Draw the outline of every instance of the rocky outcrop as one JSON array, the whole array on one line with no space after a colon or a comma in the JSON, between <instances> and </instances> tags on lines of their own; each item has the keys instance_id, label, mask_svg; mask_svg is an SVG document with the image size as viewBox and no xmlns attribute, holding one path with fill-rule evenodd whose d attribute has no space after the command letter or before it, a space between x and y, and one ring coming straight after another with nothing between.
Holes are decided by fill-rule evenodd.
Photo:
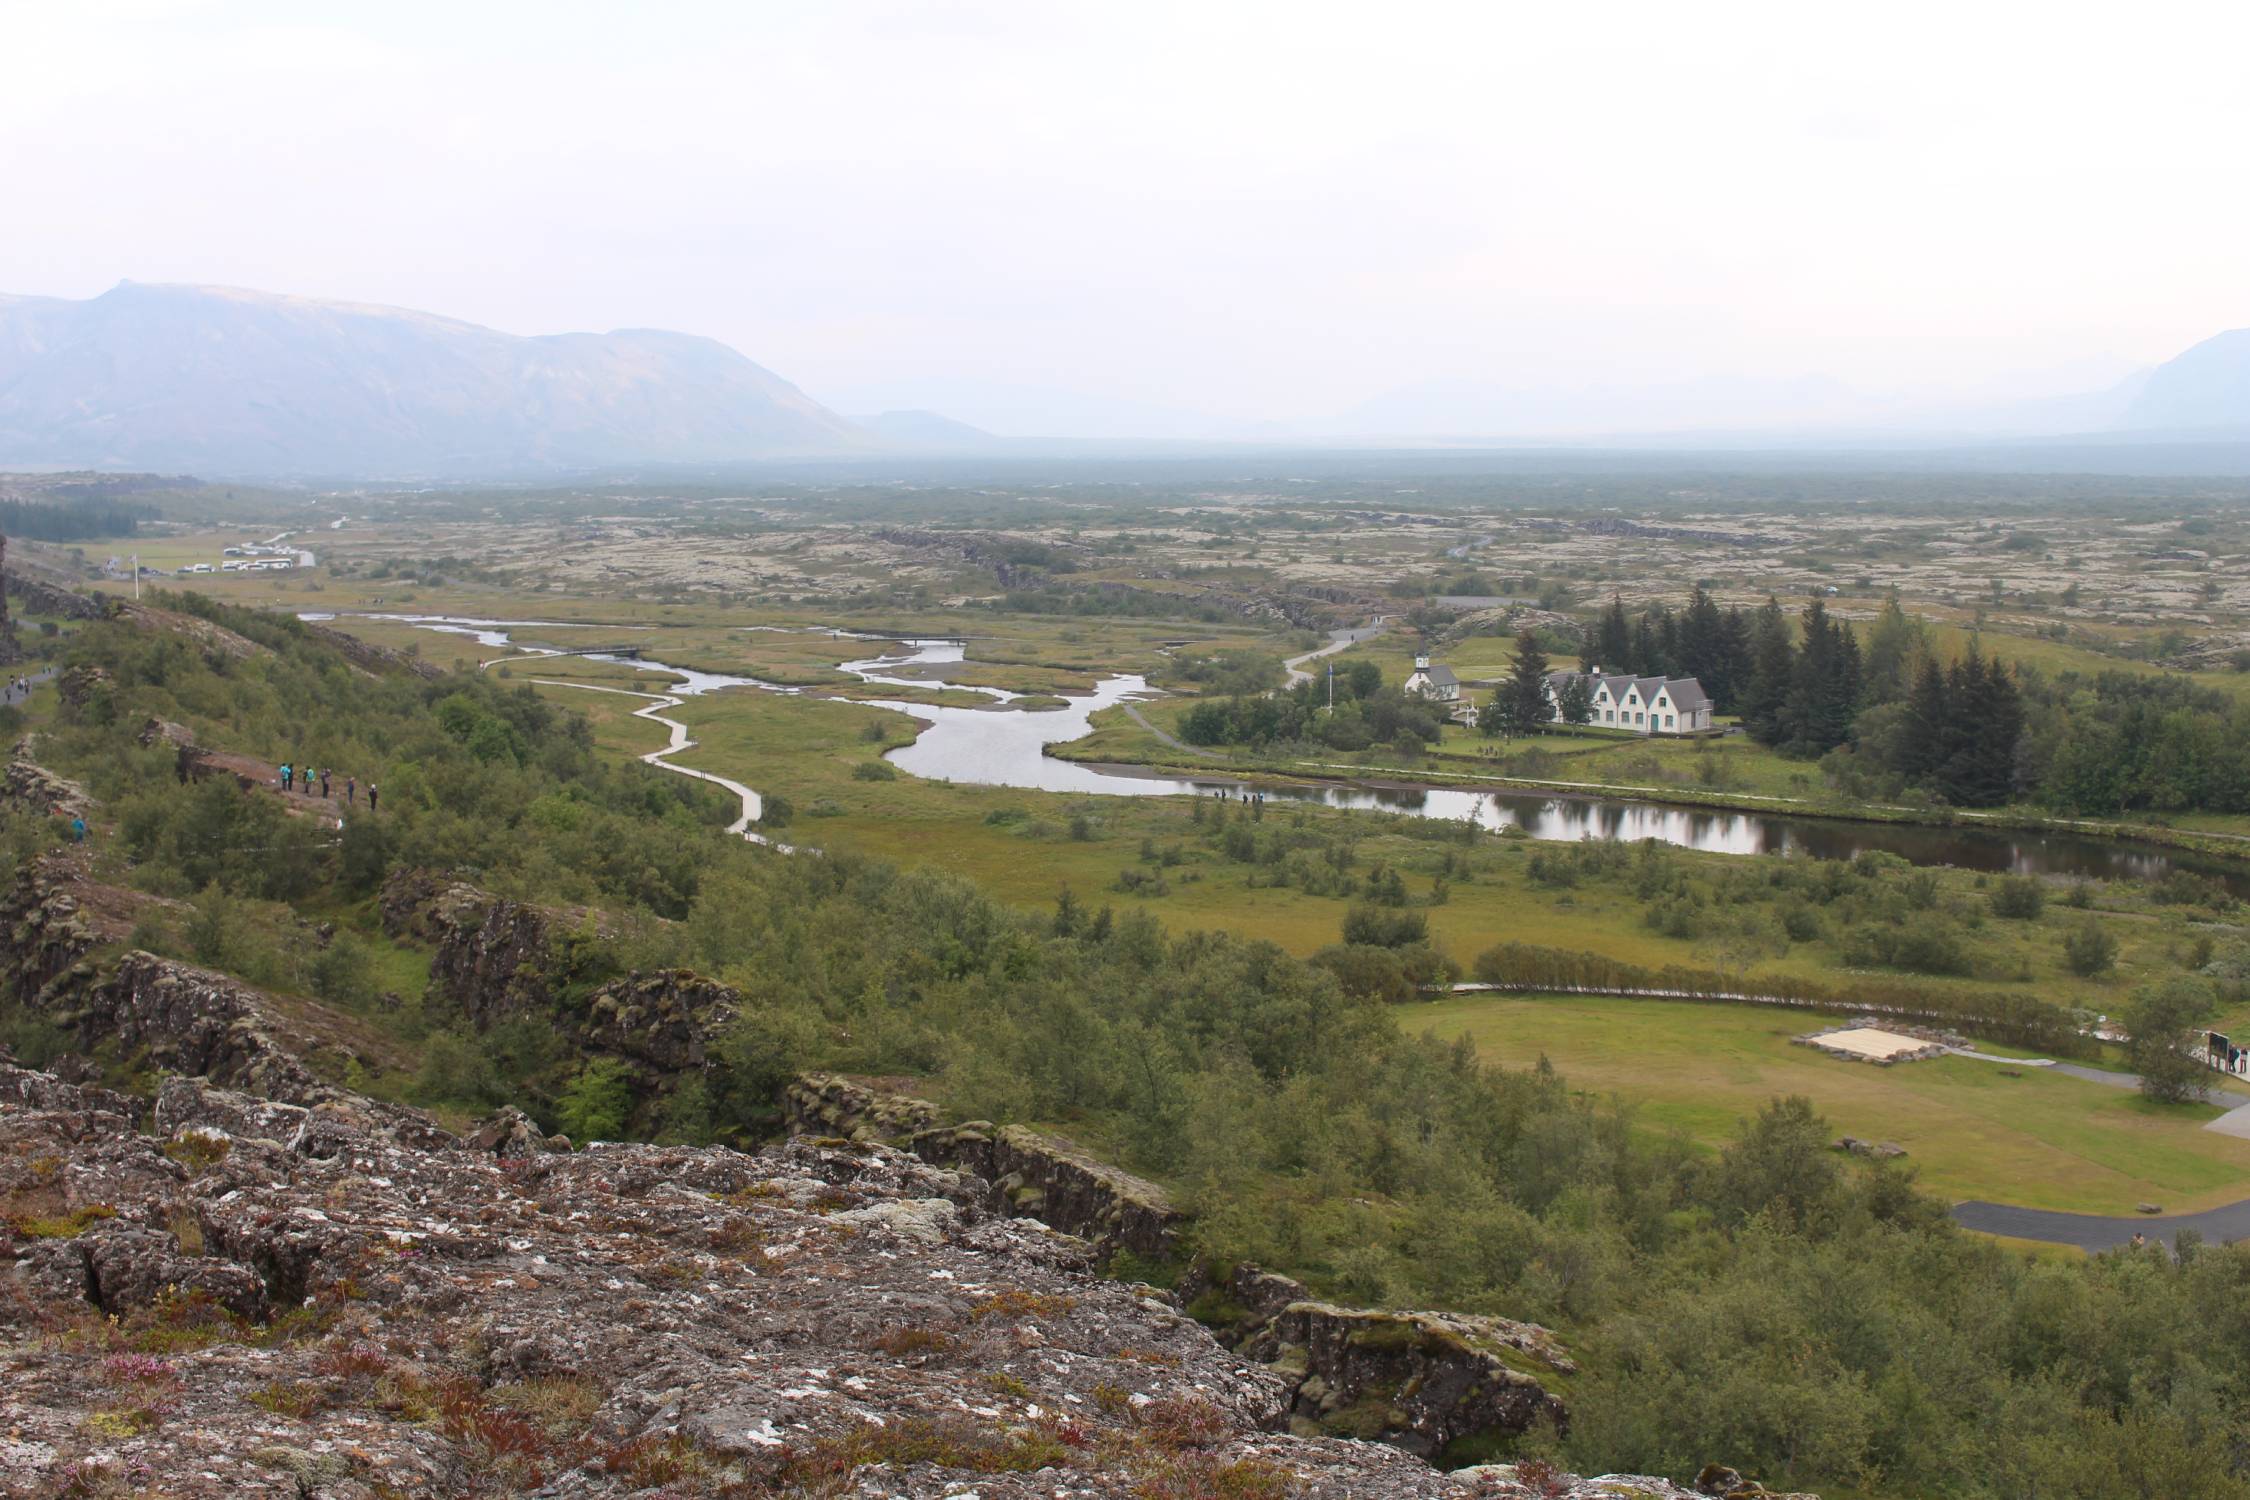
<instances>
[{"instance_id":1,"label":"rocky outcrop","mask_svg":"<svg viewBox=\"0 0 2250 1500\"><path fill-rule=\"evenodd\" d=\"M323 1081L307 1060L325 1057L342 1068L369 1039L357 1021L306 999L282 1000L227 975L141 950L117 947L139 910L156 903L154 898L88 880L82 852L34 859L0 901L0 994L69 1034L84 1051L105 1056L122 1072L198 1076L281 1103L361 1112L412 1133L436 1130L419 1112L370 1101Z\"/></svg>"},{"instance_id":2,"label":"rocky outcrop","mask_svg":"<svg viewBox=\"0 0 2250 1500\"><path fill-rule=\"evenodd\" d=\"M790 1132L897 1144L920 1132L941 1128L943 1113L932 1103L906 1094L878 1088L836 1074L808 1074L791 1081L783 1100L785 1122Z\"/></svg>"},{"instance_id":3,"label":"rocky outcrop","mask_svg":"<svg viewBox=\"0 0 2250 1500\"><path fill-rule=\"evenodd\" d=\"M1197 1318L1215 1327L1223 1341L1265 1366L1288 1385L1293 1430L1376 1440L1431 1458L1462 1439L1523 1434L1542 1422L1559 1430L1567 1425L1568 1411L1546 1383L1576 1374L1576 1366L1546 1328L1502 1318L1423 1311L1399 1312L1343 1307L1314 1298L1303 1284L1249 1265L1214 1270L1198 1265L1183 1279L1178 1292Z\"/></svg>"},{"instance_id":4,"label":"rocky outcrop","mask_svg":"<svg viewBox=\"0 0 2250 1500\"><path fill-rule=\"evenodd\" d=\"M1548 1329L1507 1319L1345 1308L1319 1300L1302 1283L1248 1265L1216 1270L1191 1265L1178 1288L1179 1299L1229 1343L1284 1382L1290 1420L1302 1432L1378 1440L1429 1458L1462 1438L1519 1435L1541 1421L1564 1426L1568 1411L1542 1381L1575 1374L1575 1366ZM1122 1249L1153 1260L1176 1256L1186 1222L1160 1187L1096 1161L1067 1142L1019 1127L944 1123L933 1104L836 1075L808 1075L793 1081L784 1095L784 1120L796 1134L889 1144L992 1184L997 1208L1088 1240L1105 1256Z\"/></svg>"},{"instance_id":5,"label":"rocky outcrop","mask_svg":"<svg viewBox=\"0 0 2250 1500\"><path fill-rule=\"evenodd\" d=\"M27 739L16 745L4 770L0 770L0 800L15 810L42 816L58 816L66 819L85 815L91 810L91 800L80 785L45 768L32 759L30 743Z\"/></svg>"},{"instance_id":6,"label":"rocky outcrop","mask_svg":"<svg viewBox=\"0 0 2250 1500\"><path fill-rule=\"evenodd\" d=\"M63 619L92 620L101 618L104 612L101 600L41 578L27 575L20 567L12 566L6 571L5 590L15 597L21 611L28 614L48 615Z\"/></svg>"},{"instance_id":7,"label":"rocky outcrop","mask_svg":"<svg viewBox=\"0 0 2250 1500\"><path fill-rule=\"evenodd\" d=\"M1038 1219L1054 1228L1087 1239L1106 1253L1124 1249L1144 1257L1168 1258L1177 1250L1182 1218L1161 1187L1098 1161L1066 1141L1017 1126L998 1127L986 1122L943 1125L934 1106L834 1075L810 1075L791 1082L783 1099L785 1120L792 1132L884 1142L900 1146L927 1161L972 1173L997 1188L1009 1212Z\"/></svg>"},{"instance_id":8,"label":"rocky outcrop","mask_svg":"<svg viewBox=\"0 0 2250 1500\"><path fill-rule=\"evenodd\" d=\"M107 701L114 691L114 681L107 670L97 665L80 664L71 666L62 671L57 681L59 700L66 718L84 718L99 705Z\"/></svg>"},{"instance_id":9,"label":"rocky outcrop","mask_svg":"<svg viewBox=\"0 0 2250 1500\"><path fill-rule=\"evenodd\" d=\"M390 675L402 672L432 680L445 676L445 670L419 657L370 643L339 629L313 622L301 622L300 627L306 636L331 648L352 665L373 675Z\"/></svg>"},{"instance_id":10,"label":"rocky outcrop","mask_svg":"<svg viewBox=\"0 0 2250 1500\"><path fill-rule=\"evenodd\" d=\"M555 941L575 931L598 930L587 913L520 902L497 896L434 871L401 869L388 878L378 901L386 931L394 936L410 935L431 944L431 992L454 1008L480 1030L517 1014L554 1010L559 997L565 960Z\"/></svg>"},{"instance_id":11,"label":"rocky outcrop","mask_svg":"<svg viewBox=\"0 0 2250 1500\"><path fill-rule=\"evenodd\" d=\"M386 931L424 941L432 948L431 993L480 1029L527 1012L542 1015L573 1032L579 1045L635 1063L646 1087L658 1088L707 1066L712 1043L740 1013L743 997L731 987L682 968L596 980L608 931L585 909L549 907L514 901L429 870L401 870L387 881L379 901Z\"/></svg>"},{"instance_id":12,"label":"rocky outcrop","mask_svg":"<svg viewBox=\"0 0 2250 1500\"><path fill-rule=\"evenodd\" d=\"M718 1148L611 1147L526 1157L420 1146L342 1115L300 1134L312 1114L183 1082L166 1090L157 1136L140 1136L102 1098L0 1064L0 1357L9 1373L0 1465L11 1493L368 1496L468 1494L939 1497L1299 1496L1307 1500L1696 1499L1662 1479L1577 1480L1529 1465L1441 1474L1398 1448L1287 1432L1288 1390L1150 1291L1094 1276L1081 1242L985 1212L983 1186L899 1151L798 1139L755 1156Z\"/></svg>"},{"instance_id":13,"label":"rocky outcrop","mask_svg":"<svg viewBox=\"0 0 2250 1500\"><path fill-rule=\"evenodd\" d=\"M199 615L135 602L129 599L107 600L106 612L144 632L170 634L197 646L207 657L242 660L261 655L271 655L270 649L235 631Z\"/></svg>"},{"instance_id":14,"label":"rocky outcrop","mask_svg":"<svg viewBox=\"0 0 2250 1500\"><path fill-rule=\"evenodd\" d=\"M731 987L681 968L643 975L638 973L603 984L589 996L584 1031L587 1045L640 1062L667 1074L700 1071L707 1063L708 1043L738 1016L741 996Z\"/></svg>"},{"instance_id":15,"label":"rocky outcrop","mask_svg":"<svg viewBox=\"0 0 2250 1500\"><path fill-rule=\"evenodd\" d=\"M144 748L152 748L160 744L170 745L178 750L192 749L196 744L194 732L187 726L152 716L145 721L135 737L138 744Z\"/></svg>"}]
</instances>

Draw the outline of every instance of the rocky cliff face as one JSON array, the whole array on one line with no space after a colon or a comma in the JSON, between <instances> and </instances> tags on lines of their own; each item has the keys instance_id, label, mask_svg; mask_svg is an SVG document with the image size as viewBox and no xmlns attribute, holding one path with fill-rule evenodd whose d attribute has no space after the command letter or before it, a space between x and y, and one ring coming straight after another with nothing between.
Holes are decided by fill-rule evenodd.
<instances>
[{"instance_id":1,"label":"rocky cliff face","mask_svg":"<svg viewBox=\"0 0 2250 1500\"><path fill-rule=\"evenodd\" d=\"M577 925L590 925L588 916L502 898L430 870L399 870L386 883L379 900L385 928L393 935L410 935L432 945L431 990L481 1030L513 1015L554 1010L566 976L552 940Z\"/></svg>"},{"instance_id":2,"label":"rocky cliff face","mask_svg":"<svg viewBox=\"0 0 2250 1500\"><path fill-rule=\"evenodd\" d=\"M686 970L635 973L590 983L591 955L584 940L608 936L595 913L516 902L431 871L403 870L388 879L379 901L387 931L428 943L432 949L431 993L480 1030L516 1015L539 1014L572 1031L580 1045L637 1063L645 1087L655 1090L706 1065L711 1044L738 1015L742 996L730 987Z\"/></svg>"},{"instance_id":3,"label":"rocky cliff face","mask_svg":"<svg viewBox=\"0 0 2250 1500\"><path fill-rule=\"evenodd\" d=\"M895 1144L932 1163L964 1170L995 1186L1010 1212L1035 1218L1092 1242L1106 1253L1124 1249L1147 1258L1169 1258L1177 1249L1182 1220L1161 1187L1097 1161L1069 1143L1016 1126L998 1127L983 1121L948 1126L927 1102L877 1090L833 1074L798 1078L784 1093L784 1119L792 1132Z\"/></svg>"},{"instance_id":4,"label":"rocky cliff face","mask_svg":"<svg viewBox=\"0 0 2250 1500\"><path fill-rule=\"evenodd\" d=\"M99 1052L127 1070L149 1075L172 1073L201 1076L272 1099L304 1104L343 1103L385 1113L403 1128L431 1129L416 1112L365 1101L323 1081L306 1060L327 1054L341 1067L356 1045L374 1045L361 1022L302 998L282 999L219 972L122 946L137 913L156 898L89 880L82 849L34 859L0 901L0 995L67 1032L85 1053Z\"/></svg>"},{"instance_id":5,"label":"rocky cliff face","mask_svg":"<svg viewBox=\"0 0 2250 1500\"><path fill-rule=\"evenodd\" d=\"M881 1146L796 1140L764 1152L630 1146L508 1156L414 1133L344 1100L307 1109L172 1079L140 1135L133 1101L0 1062L0 1354L9 1372L0 1484L13 1494L362 1497L452 1494L1001 1497L1596 1497L1691 1500L1691 1492L1655 1479L1578 1480L1526 1465L1441 1474L1394 1447L1288 1433L1285 1381L1224 1348L1161 1293L1091 1275L1086 1244L1026 1220L991 1217L986 1185Z\"/></svg>"},{"instance_id":6,"label":"rocky cliff face","mask_svg":"<svg viewBox=\"0 0 2250 1500\"><path fill-rule=\"evenodd\" d=\"M371 675L381 676L405 673L432 680L444 677L445 670L434 663L398 650L373 644L347 632L314 622L301 622L301 627L308 636L333 649L348 662Z\"/></svg>"},{"instance_id":7,"label":"rocky cliff face","mask_svg":"<svg viewBox=\"0 0 2250 1500\"><path fill-rule=\"evenodd\" d=\"M0 800L16 810L36 816L58 816L68 818L88 814L91 805L83 789L76 783L47 770L32 758L32 746L28 738L15 746L4 770L0 770Z\"/></svg>"},{"instance_id":8,"label":"rocky cliff face","mask_svg":"<svg viewBox=\"0 0 2250 1500\"><path fill-rule=\"evenodd\" d=\"M1521 1435L1539 1423L1566 1426L1568 1410L1543 1382L1575 1374L1575 1367L1548 1329L1498 1318L1344 1308L1318 1299L1301 1283L1248 1265L1217 1269L1195 1264L1182 1280L1178 1297L1222 1338L1281 1382L1292 1431L1376 1440L1430 1458L1462 1440ZM793 1082L785 1093L785 1120L799 1134L888 1143L991 1184L1001 1208L1086 1238L1106 1255L1122 1249L1154 1260L1177 1255L1186 1223L1160 1187L1095 1161L1068 1143L1019 1127L943 1124L934 1106L833 1075L811 1075Z\"/></svg>"}]
</instances>

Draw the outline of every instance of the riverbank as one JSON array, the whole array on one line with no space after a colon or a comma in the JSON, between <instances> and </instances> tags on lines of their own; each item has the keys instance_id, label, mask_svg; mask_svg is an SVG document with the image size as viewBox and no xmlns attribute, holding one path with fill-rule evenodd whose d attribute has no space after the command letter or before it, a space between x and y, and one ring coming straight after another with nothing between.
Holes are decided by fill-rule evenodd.
<instances>
[{"instance_id":1,"label":"riverbank","mask_svg":"<svg viewBox=\"0 0 2250 1500\"><path fill-rule=\"evenodd\" d=\"M1836 822L2086 838L2146 844L2229 861L2250 861L2250 834L2142 823L2060 817L2021 807L1981 810L1922 807L1661 784L1578 780L1452 770L1425 764L1411 767L1301 758L1247 757L1222 747L1190 751L1196 759L1184 759L1185 746L1165 746L1163 731L1143 721L1139 726L1154 744L1146 749L1100 735L1048 747L1048 756L1081 764L1135 766L1149 776L1212 777L1218 774L1250 782L1292 786L1333 786L1356 791L1389 792L1485 790L1541 793L1563 798L1613 800L1716 811L1771 814Z\"/></svg>"}]
</instances>

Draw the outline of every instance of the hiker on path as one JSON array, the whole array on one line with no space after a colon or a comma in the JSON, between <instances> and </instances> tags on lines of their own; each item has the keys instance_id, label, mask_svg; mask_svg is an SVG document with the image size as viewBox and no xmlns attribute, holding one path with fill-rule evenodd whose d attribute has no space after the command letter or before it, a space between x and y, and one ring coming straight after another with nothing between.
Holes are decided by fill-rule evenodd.
<instances>
[{"instance_id":1,"label":"hiker on path","mask_svg":"<svg viewBox=\"0 0 2250 1500\"><path fill-rule=\"evenodd\" d=\"M356 805L356 778L348 774L345 783L347 805Z\"/></svg>"},{"instance_id":2,"label":"hiker on path","mask_svg":"<svg viewBox=\"0 0 2250 1500\"><path fill-rule=\"evenodd\" d=\"M279 772L282 790L286 793L292 789L293 771L291 764L283 763L279 768Z\"/></svg>"},{"instance_id":3,"label":"hiker on path","mask_svg":"<svg viewBox=\"0 0 2250 1500\"><path fill-rule=\"evenodd\" d=\"M320 773L319 780L321 790L320 794L323 799L328 799L330 795L330 781L331 771L324 768Z\"/></svg>"},{"instance_id":4,"label":"hiker on path","mask_svg":"<svg viewBox=\"0 0 2250 1500\"><path fill-rule=\"evenodd\" d=\"M83 843L86 837L87 825L83 816L73 816L71 824L73 842Z\"/></svg>"},{"instance_id":5,"label":"hiker on path","mask_svg":"<svg viewBox=\"0 0 2250 1500\"><path fill-rule=\"evenodd\" d=\"M372 814L376 811L378 798L378 789L372 782L367 788L370 812Z\"/></svg>"}]
</instances>

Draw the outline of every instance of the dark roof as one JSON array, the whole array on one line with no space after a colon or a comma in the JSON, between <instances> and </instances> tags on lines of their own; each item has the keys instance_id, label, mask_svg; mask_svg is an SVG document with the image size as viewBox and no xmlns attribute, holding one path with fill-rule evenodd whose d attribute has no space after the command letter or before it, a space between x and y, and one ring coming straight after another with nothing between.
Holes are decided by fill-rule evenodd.
<instances>
[{"instance_id":1,"label":"dark roof","mask_svg":"<svg viewBox=\"0 0 2250 1500\"><path fill-rule=\"evenodd\" d=\"M1458 679L1451 668L1442 664L1434 664L1426 669L1425 675L1431 683L1441 686L1458 686Z\"/></svg>"}]
</instances>

